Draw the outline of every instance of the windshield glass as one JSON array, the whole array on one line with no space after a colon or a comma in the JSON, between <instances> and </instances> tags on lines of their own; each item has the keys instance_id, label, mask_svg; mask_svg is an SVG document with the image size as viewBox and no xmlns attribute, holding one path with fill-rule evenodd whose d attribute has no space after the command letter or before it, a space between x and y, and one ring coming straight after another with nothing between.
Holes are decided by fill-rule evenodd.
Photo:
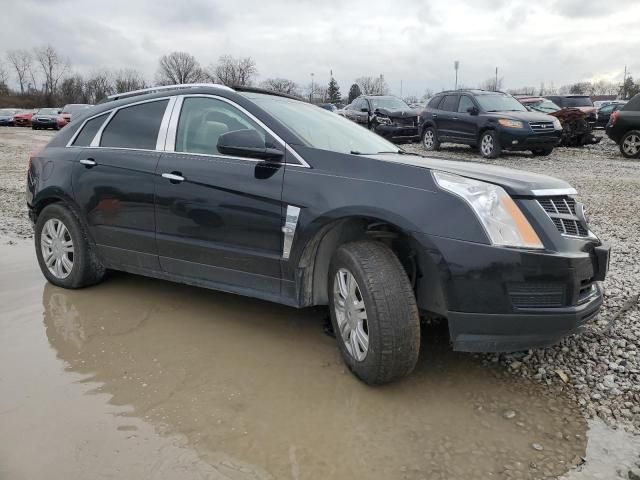
<instances>
[{"instance_id":1,"label":"windshield glass","mask_svg":"<svg viewBox=\"0 0 640 480\"><path fill-rule=\"evenodd\" d=\"M40 109L37 113L40 115L57 115L59 111L59 109L55 108L42 108L44 109Z\"/></svg>"},{"instance_id":2,"label":"windshield glass","mask_svg":"<svg viewBox=\"0 0 640 480\"><path fill-rule=\"evenodd\" d=\"M475 96L482 109L487 112L521 111L527 111L525 107L516 99L510 95L502 94L483 94Z\"/></svg>"},{"instance_id":3,"label":"windshield glass","mask_svg":"<svg viewBox=\"0 0 640 480\"><path fill-rule=\"evenodd\" d=\"M549 100L544 100L539 102L527 104L528 107L532 110L538 111L544 113L552 113L561 110L561 108L553 102Z\"/></svg>"},{"instance_id":4,"label":"windshield glass","mask_svg":"<svg viewBox=\"0 0 640 480\"><path fill-rule=\"evenodd\" d=\"M406 109L410 108L405 102L398 98L389 96L390 97L369 97L369 101L374 111L379 108L393 110Z\"/></svg>"},{"instance_id":5,"label":"windshield glass","mask_svg":"<svg viewBox=\"0 0 640 480\"><path fill-rule=\"evenodd\" d=\"M0 109L0 115L2 116L13 115L16 111L17 110L9 109Z\"/></svg>"},{"instance_id":6,"label":"windshield glass","mask_svg":"<svg viewBox=\"0 0 640 480\"><path fill-rule=\"evenodd\" d=\"M593 103L589 97L566 97L564 102L566 107L592 107Z\"/></svg>"},{"instance_id":7,"label":"windshield glass","mask_svg":"<svg viewBox=\"0 0 640 480\"><path fill-rule=\"evenodd\" d=\"M313 105L281 97L258 94L247 95L258 105L292 131L304 141L307 146L314 148L343 153L349 153L372 154L380 152L397 152L399 148L376 134L343 117Z\"/></svg>"}]
</instances>

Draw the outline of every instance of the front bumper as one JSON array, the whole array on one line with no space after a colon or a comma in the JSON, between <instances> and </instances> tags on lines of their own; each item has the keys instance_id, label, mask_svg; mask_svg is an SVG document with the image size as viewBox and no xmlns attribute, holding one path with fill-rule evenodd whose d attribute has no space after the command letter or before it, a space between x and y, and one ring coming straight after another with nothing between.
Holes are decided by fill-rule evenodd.
<instances>
[{"instance_id":1,"label":"front bumper","mask_svg":"<svg viewBox=\"0 0 640 480\"><path fill-rule=\"evenodd\" d=\"M567 252L538 251L500 247L420 234L419 241L424 249L419 259L422 276L418 281L416 296L420 309L447 316L451 341L455 350L495 352L500 351L513 351L545 346L555 343L563 337L578 330L597 314L602 304L602 292L598 282L604 279L608 267L609 247L598 245L597 241L584 241L584 250Z\"/></svg>"},{"instance_id":2,"label":"front bumper","mask_svg":"<svg viewBox=\"0 0 640 480\"><path fill-rule=\"evenodd\" d=\"M502 148L506 150L518 151L525 150L529 150L541 148L553 148L560 142L562 130L555 130L548 133L535 133L525 129L518 130L514 129L504 129L499 131L499 136Z\"/></svg>"},{"instance_id":3,"label":"front bumper","mask_svg":"<svg viewBox=\"0 0 640 480\"><path fill-rule=\"evenodd\" d=\"M415 141L419 140L419 136L418 127L387 125L377 125L373 131L379 135L391 140L402 141Z\"/></svg>"}]
</instances>

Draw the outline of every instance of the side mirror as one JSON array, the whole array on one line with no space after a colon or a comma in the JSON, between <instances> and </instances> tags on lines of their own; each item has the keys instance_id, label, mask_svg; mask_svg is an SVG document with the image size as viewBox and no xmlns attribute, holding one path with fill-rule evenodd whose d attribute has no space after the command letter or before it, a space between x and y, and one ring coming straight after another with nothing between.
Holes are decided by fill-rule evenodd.
<instances>
[{"instance_id":1,"label":"side mirror","mask_svg":"<svg viewBox=\"0 0 640 480\"><path fill-rule=\"evenodd\" d=\"M228 155L277 161L283 160L284 152L278 149L267 147L261 136L254 129L243 129L225 133L220 136L217 143L217 148L220 153Z\"/></svg>"},{"instance_id":2,"label":"side mirror","mask_svg":"<svg viewBox=\"0 0 640 480\"><path fill-rule=\"evenodd\" d=\"M360 111L364 113L368 113L369 112L368 108L361 108Z\"/></svg>"},{"instance_id":3,"label":"side mirror","mask_svg":"<svg viewBox=\"0 0 640 480\"><path fill-rule=\"evenodd\" d=\"M479 111L477 107L473 106L467 109L467 112L472 115L478 115Z\"/></svg>"}]
</instances>

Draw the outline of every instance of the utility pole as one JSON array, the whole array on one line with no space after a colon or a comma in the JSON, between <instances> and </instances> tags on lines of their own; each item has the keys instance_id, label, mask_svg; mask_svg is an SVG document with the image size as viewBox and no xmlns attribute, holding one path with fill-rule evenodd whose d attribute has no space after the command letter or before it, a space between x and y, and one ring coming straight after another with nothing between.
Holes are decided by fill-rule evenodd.
<instances>
[{"instance_id":1,"label":"utility pole","mask_svg":"<svg viewBox=\"0 0 640 480\"><path fill-rule=\"evenodd\" d=\"M494 90L497 91L498 91L498 67L496 67L495 72L495 86Z\"/></svg>"},{"instance_id":2,"label":"utility pole","mask_svg":"<svg viewBox=\"0 0 640 480\"><path fill-rule=\"evenodd\" d=\"M400 98L403 98L403 80L400 80Z\"/></svg>"},{"instance_id":3,"label":"utility pole","mask_svg":"<svg viewBox=\"0 0 640 480\"><path fill-rule=\"evenodd\" d=\"M627 67L625 64L624 71L623 81L622 92L622 99L626 99L627 98L626 89L627 68Z\"/></svg>"},{"instance_id":4,"label":"utility pole","mask_svg":"<svg viewBox=\"0 0 640 480\"><path fill-rule=\"evenodd\" d=\"M455 86L454 90L457 90L458 86L458 76L459 62L457 59L455 62L454 60L455 78Z\"/></svg>"},{"instance_id":5,"label":"utility pole","mask_svg":"<svg viewBox=\"0 0 640 480\"><path fill-rule=\"evenodd\" d=\"M314 91L314 74L312 71L311 76L311 88L310 99L310 103L313 103Z\"/></svg>"}]
</instances>

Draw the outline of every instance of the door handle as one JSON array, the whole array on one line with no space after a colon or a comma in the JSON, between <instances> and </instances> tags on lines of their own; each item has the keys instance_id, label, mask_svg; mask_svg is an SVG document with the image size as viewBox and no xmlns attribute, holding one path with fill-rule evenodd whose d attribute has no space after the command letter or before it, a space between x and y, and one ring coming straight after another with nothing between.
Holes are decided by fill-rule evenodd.
<instances>
[{"instance_id":1,"label":"door handle","mask_svg":"<svg viewBox=\"0 0 640 480\"><path fill-rule=\"evenodd\" d=\"M92 167L97 165L95 164L97 164L95 160L88 158L90 159L82 159L81 158L80 163L88 167Z\"/></svg>"},{"instance_id":2,"label":"door handle","mask_svg":"<svg viewBox=\"0 0 640 480\"><path fill-rule=\"evenodd\" d=\"M184 181L185 179L181 174L180 172L172 172L170 173L162 173L162 177L166 179L170 180L171 183L180 183Z\"/></svg>"},{"instance_id":3,"label":"door handle","mask_svg":"<svg viewBox=\"0 0 640 480\"><path fill-rule=\"evenodd\" d=\"M436 118L439 116L436 114L432 114L432 118Z\"/></svg>"},{"instance_id":4,"label":"door handle","mask_svg":"<svg viewBox=\"0 0 640 480\"><path fill-rule=\"evenodd\" d=\"M457 120L460 118L456 117L453 117L452 120Z\"/></svg>"}]
</instances>

